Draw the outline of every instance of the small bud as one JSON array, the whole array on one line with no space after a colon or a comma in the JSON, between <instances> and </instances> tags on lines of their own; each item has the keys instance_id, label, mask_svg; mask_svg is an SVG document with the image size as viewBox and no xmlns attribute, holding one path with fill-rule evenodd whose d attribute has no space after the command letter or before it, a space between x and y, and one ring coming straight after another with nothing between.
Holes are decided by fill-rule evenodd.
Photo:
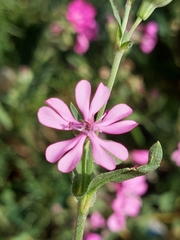
<instances>
[{"instance_id":1,"label":"small bud","mask_svg":"<svg viewBox=\"0 0 180 240\"><path fill-rule=\"evenodd\" d=\"M165 5L169 4L172 0L144 0L141 5L137 14L137 16L143 20L146 20L152 13L156 8L165 6Z\"/></svg>"}]
</instances>

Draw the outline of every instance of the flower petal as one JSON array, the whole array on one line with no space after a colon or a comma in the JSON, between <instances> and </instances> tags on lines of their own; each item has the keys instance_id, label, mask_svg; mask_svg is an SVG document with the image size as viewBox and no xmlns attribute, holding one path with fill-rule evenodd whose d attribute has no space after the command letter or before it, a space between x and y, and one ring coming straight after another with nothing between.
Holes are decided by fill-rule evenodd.
<instances>
[{"instance_id":1,"label":"flower petal","mask_svg":"<svg viewBox=\"0 0 180 240\"><path fill-rule=\"evenodd\" d=\"M89 115L90 98L91 94L91 87L90 83L86 80L81 80L76 86L75 92L76 102L83 115L85 120L87 120Z\"/></svg>"},{"instance_id":2,"label":"flower petal","mask_svg":"<svg viewBox=\"0 0 180 240\"><path fill-rule=\"evenodd\" d=\"M52 144L46 149L46 153L45 153L47 161L51 162L52 163L56 162L57 161L68 151L74 147L78 143L79 139L79 134L78 136L72 139L64 141L59 142Z\"/></svg>"},{"instance_id":3,"label":"flower petal","mask_svg":"<svg viewBox=\"0 0 180 240\"><path fill-rule=\"evenodd\" d=\"M98 139L94 138L91 134L91 136L89 136L91 142L92 148L92 154L96 163L101 166L109 170L112 170L116 168L116 165L114 160L110 155L105 152L105 151L100 145L98 141L95 141Z\"/></svg>"},{"instance_id":4,"label":"flower petal","mask_svg":"<svg viewBox=\"0 0 180 240\"><path fill-rule=\"evenodd\" d=\"M101 82L98 86L93 98L91 102L90 109L89 117L91 118L93 116L102 108L105 103L107 103L108 100L110 96L110 90L102 83Z\"/></svg>"},{"instance_id":5,"label":"flower petal","mask_svg":"<svg viewBox=\"0 0 180 240\"><path fill-rule=\"evenodd\" d=\"M64 119L69 122L77 122L77 121L73 116L70 111L67 105L61 100L57 98L51 98L45 101L47 105L51 107L53 109Z\"/></svg>"},{"instance_id":6,"label":"flower petal","mask_svg":"<svg viewBox=\"0 0 180 240\"><path fill-rule=\"evenodd\" d=\"M138 125L138 123L134 121L130 120L123 120L125 121L121 121L107 126L101 126L101 124L97 124L97 126L99 126L100 131L103 132L111 134L122 134L130 131Z\"/></svg>"},{"instance_id":7,"label":"flower petal","mask_svg":"<svg viewBox=\"0 0 180 240\"><path fill-rule=\"evenodd\" d=\"M72 171L76 166L81 159L83 152L83 148L84 142L87 136L79 134L79 138L75 146L68 152L62 157L58 163L58 169L62 172L66 173Z\"/></svg>"},{"instance_id":8,"label":"flower petal","mask_svg":"<svg viewBox=\"0 0 180 240\"><path fill-rule=\"evenodd\" d=\"M117 214L113 213L107 220L107 225L110 230L110 231L115 232L117 232L121 230L121 229L125 229L126 225L126 217L121 211L121 214Z\"/></svg>"},{"instance_id":9,"label":"flower petal","mask_svg":"<svg viewBox=\"0 0 180 240\"><path fill-rule=\"evenodd\" d=\"M125 160L127 159L129 154L128 153L127 149L121 144L113 141L103 140L99 138L98 141L99 141L99 145L105 149L110 153L114 155L117 158L121 160Z\"/></svg>"},{"instance_id":10,"label":"flower petal","mask_svg":"<svg viewBox=\"0 0 180 240\"><path fill-rule=\"evenodd\" d=\"M128 105L124 104L119 104L115 106L109 111L100 124L103 126L111 124L120 120L128 116L132 113L132 110Z\"/></svg>"},{"instance_id":11,"label":"flower petal","mask_svg":"<svg viewBox=\"0 0 180 240\"><path fill-rule=\"evenodd\" d=\"M38 119L40 123L48 127L49 127L62 130L63 129L65 128L63 127L68 125L68 124L63 118L52 109L49 107L43 106L45 107L41 107L38 112Z\"/></svg>"}]
</instances>

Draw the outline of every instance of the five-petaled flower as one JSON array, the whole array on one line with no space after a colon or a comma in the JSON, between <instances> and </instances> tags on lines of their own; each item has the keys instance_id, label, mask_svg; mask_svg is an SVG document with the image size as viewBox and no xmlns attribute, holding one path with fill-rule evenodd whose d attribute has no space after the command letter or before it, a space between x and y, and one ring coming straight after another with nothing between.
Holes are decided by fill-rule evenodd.
<instances>
[{"instance_id":1,"label":"five-petaled flower","mask_svg":"<svg viewBox=\"0 0 180 240\"><path fill-rule=\"evenodd\" d=\"M66 104L61 100L57 98L51 98L45 101L48 106L41 107L38 112L38 118L41 124L45 125L45 126L61 130L75 130L80 133L72 139L55 143L49 146L46 150L46 160L53 163L59 160L58 165L58 169L63 172L69 172L73 170L81 159L86 138L89 138L92 148L92 154L95 162L108 170L112 170L116 168L116 164L112 156L112 155L121 160L126 160L128 157L128 151L122 144L108 140L104 140L97 136L97 132L102 132L112 134L122 134L131 130L138 125L134 120L128 120L118 121L128 116L132 113L132 109L125 104L119 104L113 107L111 110L107 111L101 119L95 120L95 115L108 101L110 94L109 88L100 83L91 102L90 100L91 94L91 84L86 80L82 80L76 85L75 94L77 105L83 116L84 120L76 120Z\"/></svg>"}]
</instances>

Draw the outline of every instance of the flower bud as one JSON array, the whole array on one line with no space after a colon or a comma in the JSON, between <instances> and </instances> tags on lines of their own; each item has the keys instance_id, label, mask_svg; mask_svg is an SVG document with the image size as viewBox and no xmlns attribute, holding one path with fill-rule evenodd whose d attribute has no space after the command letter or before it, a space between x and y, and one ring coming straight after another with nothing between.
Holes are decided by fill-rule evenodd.
<instances>
[{"instance_id":1,"label":"flower bud","mask_svg":"<svg viewBox=\"0 0 180 240\"><path fill-rule=\"evenodd\" d=\"M165 6L165 5L169 4L172 0L144 0L141 5L137 14L137 16L143 20L146 20L152 13L156 8Z\"/></svg>"}]
</instances>

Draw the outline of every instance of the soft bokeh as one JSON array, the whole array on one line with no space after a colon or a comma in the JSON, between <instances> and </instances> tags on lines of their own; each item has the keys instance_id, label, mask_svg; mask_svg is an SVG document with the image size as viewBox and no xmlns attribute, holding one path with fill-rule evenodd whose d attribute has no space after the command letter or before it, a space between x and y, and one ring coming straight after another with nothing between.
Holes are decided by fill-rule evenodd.
<instances>
[{"instance_id":1,"label":"soft bokeh","mask_svg":"<svg viewBox=\"0 0 180 240\"><path fill-rule=\"evenodd\" d=\"M0 210L0 240L72 240L76 217L77 204L72 195L71 188L72 175L59 172L56 165L48 163L45 158L45 149L51 144L69 139L75 135L71 132L54 130L41 125L38 121L37 116L38 109L45 105L44 100L54 97L61 99L69 106L70 101L75 103L74 90L77 83L82 79L88 79L92 86L92 96L100 82L106 85L109 77L115 50L115 44L117 25L114 19L109 1L102 1L38 0L34 1L18 0L0 1L0 17L1 21L0 40ZM148 150L155 142L160 141L163 149L163 159L159 168L146 176L145 186L140 182L135 186L136 179L126 189L125 185L112 183L100 188L97 194L97 198L89 214L85 228L85 237L89 235L105 240L127 239L142 240L180 240L180 197L179 178L180 174L179 159L180 123L180 24L180 0L173 0L169 5L155 10L149 19L141 24L133 36L134 46L128 50L121 63L107 109L111 109L115 104L124 103L133 108L133 114L128 118L140 124L128 134L112 135L101 134L102 138L120 143L127 147L130 154L129 158L121 163L117 160L117 169L127 167L134 167L147 161L147 152L133 161L131 154L135 150ZM82 7L72 10L82 17L83 22L75 28L75 20L68 20L67 16L70 6L77 3ZM128 30L133 23L140 1L134 1L132 12L128 22ZM151 41L146 39L146 52L141 51L140 45L145 32L151 35ZM123 19L124 1L114 1ZM107 170L94 164L94 174L98 174ZM120 214L111 207L114 200L117 207L124 206ZM111 226L116 232L109 230L107 222L111 218ZM147 26L153 23L154 31L147 31ZM100 214L105 222L98 223ZM97 221L93 221L96 227L90 223L94 216ZM128 203L123 201L128 197Z\"/></svg>"}]
</instances>

